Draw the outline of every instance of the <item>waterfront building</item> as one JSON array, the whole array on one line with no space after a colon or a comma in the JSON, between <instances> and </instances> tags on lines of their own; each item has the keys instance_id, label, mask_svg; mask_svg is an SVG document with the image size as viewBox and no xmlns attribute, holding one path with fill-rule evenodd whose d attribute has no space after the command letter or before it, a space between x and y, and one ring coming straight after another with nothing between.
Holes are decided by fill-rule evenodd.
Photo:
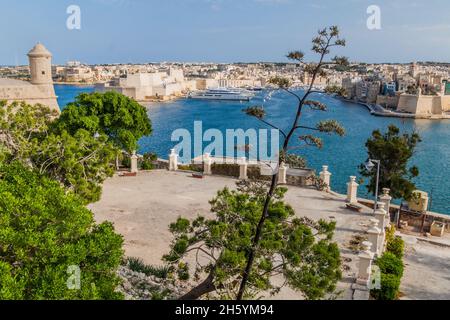
<instances>
[{"instance_id":1,"label":"waterfront building","mask_svg":"<svg viewBox=\"0 0 450 320\"><path fill-rule=\"evenodd\" d=\"M379 81L370 81L362 80L358 82L357 81L355 92L356 92L355 96L357 101L359 101L369 103L375 103L380 92L380 88L381 84Z\"/></svg>"},{"instance_id":2,"label":"waterfront building","mask_svg":"<svg viewBox=\"0 0 450 320\"><path fill-rule=\"evenodd\" d=\"M315 85L321 87L325 86L329 84L328 78L327 76L323 76L317 75L315 81ZM305 85L311 83L312 77L312 75L311 74L307 72L303 72L300 78L301 83Z\"/></svg>"},{"instance_id":3,"label":"waterfront building","mask_svg":"<svg viewBox=\"0 0 450 320\"><path fill-rule=\"evenodd\" d=\"M196 82L196 86L198 90L205 90L211 88L215 88L219 87L219 81L216 79L197 79Z\"/></svg>"},{"instance_id":4,"label":"waterfront building","mask_svg":"<svg viewBox=\"0 0 450 320\"><path fill-rule=\"evenodd\" d=\"M403 112L410 113L421 116L441 116L450 112L450 95L447 95L445 89L447 84L445 81L440 87L440 92L435 95L426 95L422 94L422 90L420 87L418 94L410 94L404 93L400 95L397 111Z\"/></svg>"},{"instance_id":5,"label":"waterfront building","mask_svg":"<svg viewBox=\"0 0 450 320\"><path fill-rule=\"evenodd\" d=\"M184 77L183 70L171 68L165 72L141 73L127 74L126 76L117 78L109 82L96 85L99 92L116 91L125 95L138 101L147 101L157 99L166 100L175 97L183 95L189 91L197 90L196 81L194 80L186 80Z\"/></svg>"},{"instance_id":6,"label":"waterfront building","mask_svg":"<svg viewBox=\"0 0 450 320\"><path fill-rule=\"evenodd\" d=\"M52 55L40 42L28 53L30 76L30 82L7 78L0 78L0 100L5 100L9 102L18 101L24 101L32 105L37 104L45 105L59 112L59 108L53 85L52 72L52 67L51 63Z\"/></svg>"},{"instance_id":7,"label":"waterfront building","mask_svg":"<svg viewBox=\"0 0 450 320\"><path fill-rule=\"evenodd\" d=\"M397 84L396 86L396 82L387 82L383 84L382 94L385 95L395 95Z\"/></svg>"},{"instance_id":8,"label":"waterfront building","mask_svg":"<svg viewBox=\"0 0 450 320\"><path fill-rule=\"evenodd\" d=\"M242 79L219 79L218 82L219 87L239 88L250 87L261 87L262 84L260 80Z\"/></svg>"},{"instance_id":9,"label":"waterfront building","mask_svg":"<svg viewBox=\"0 0 450 320\"><path fill-rule=\"evenodd\" d=\"M397 77L397 90L402 93L407 91L409 87L414 86L416 85L416 81L414 78L407 74L404 75L398 76Z\"/></svg>"},{"instance_id":10,"label":"waterfront building","mask_svg":"<svg viewBox=\"0 0 450 320\"><path fill-rule=\"evenodd\" d=\"M361 81L361 78L355 77L349 77L351 76L344 78L342 81L342 86L345 90L345 98L350 99L354 99L356 95L356 84Z\"/></svg>"},{"instance_id":11,"label":"waterfront building","mask_svg":"<svg viewBox=\"0 0 450 320\"><path fill-rule=\"evenodd\" d=\"M89 66L82 65L80 62L76 61L69 61L67 64L63 74L63 82L86 83L93 82L94 80L94 74Z\"/></svg>"}]
</instances>

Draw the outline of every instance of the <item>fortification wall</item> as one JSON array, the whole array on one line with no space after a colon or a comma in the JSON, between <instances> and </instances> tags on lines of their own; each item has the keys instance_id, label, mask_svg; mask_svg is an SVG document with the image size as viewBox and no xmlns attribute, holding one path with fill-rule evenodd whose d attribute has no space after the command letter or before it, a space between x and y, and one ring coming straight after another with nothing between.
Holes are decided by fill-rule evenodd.
<instances>
[{"instance_id":1,"label":"fortification wall","mask_svg":"<svg viewBox=\"0 0 450 320\"><path fill-rule=\"evenodd\" d=\"M444 97L438 96L422 96L403 94L400 97L398 106L397 110L402 112L406 112L421 115L430 115L432 114L439 115L443 113L442 106ZM448 103L450 104L450 99Z\"/></svg>"},{"instance_id":2,"label":"fortification wall","mask_svg":"<svg viewBox=\"0 0 450 320\"><path fill-rule=\"evenodd\" d=\"M59 111L59 108L53 85L45 84L47 85L35 85L13 86L0 86L0 100L7 100L8 102L19 101L24 101L32 105L37 104L42 104L47 106L55 110Z\"/></svg>"}]
</instances>

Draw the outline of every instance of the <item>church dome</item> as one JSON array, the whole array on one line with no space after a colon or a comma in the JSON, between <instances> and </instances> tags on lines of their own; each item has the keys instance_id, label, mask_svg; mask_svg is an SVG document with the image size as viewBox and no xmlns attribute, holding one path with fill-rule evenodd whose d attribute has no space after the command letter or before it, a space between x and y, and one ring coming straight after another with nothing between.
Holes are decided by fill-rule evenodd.
<instances>
[{"instance_id":1,"label":"church dome","mask_svg":"<svg viewBox=\"0 0 450 320\"><path fill-rule=\"evenodd\" d=\"M43 44L39 43L38 43L29 51L28 56L31 57L51 57L52 55L46 48Z\"/></svg>"}]
</instances>

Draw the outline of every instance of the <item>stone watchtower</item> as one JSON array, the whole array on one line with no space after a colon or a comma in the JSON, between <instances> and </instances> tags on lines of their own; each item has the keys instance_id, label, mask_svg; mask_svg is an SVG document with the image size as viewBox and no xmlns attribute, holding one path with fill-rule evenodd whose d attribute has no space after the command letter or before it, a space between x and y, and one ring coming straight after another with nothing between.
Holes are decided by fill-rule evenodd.
<instances>
[{"instance_id":1,"label":"stone watchtower","mask_svg":"<svg viewBox=\"0 0 450 320\"><path fill-rule=\"evenodd\" d=\"M52 55L41 43L37 43L34 47L28 54L31 76L31 83L35 85L53 84L52 76L51 61Z\"/></svg>"}]
</instances>

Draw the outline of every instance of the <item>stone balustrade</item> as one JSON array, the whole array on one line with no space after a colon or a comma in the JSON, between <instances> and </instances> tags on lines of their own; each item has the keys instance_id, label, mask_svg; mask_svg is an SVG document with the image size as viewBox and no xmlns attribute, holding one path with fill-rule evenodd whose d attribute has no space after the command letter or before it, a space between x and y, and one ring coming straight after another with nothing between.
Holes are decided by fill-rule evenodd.
<instances>
[{"instance_id":1,"label":"stone balustrade","mask_svg":"<svg viewBox=\"0 0 450 320\"><path fill-rule=\"evenodd\" d=\"M379 220L374 218L370 220L371 224L371 226L367 232L368 236L368 241L372 243L371 252L376 256L381 256L383 250L384 240L384 230L380 229L378 226Z\"/></svg>"},{"instance_id":2,"label":"stone balustrade","mask_svg":"<svg viewBox=\"0 0 450 320\"><path fill-rule=\"evenodd\" d=\"M228 158L224 160L220 158L215 158L206 152L202 157L195 159L197 165L200 160L203 164L203 175L210 175L214 174L214 165L230 165L239 166L238 171L233 177L235 177L241 180L245 180L249 178L249 176L258 178L269 181L273 169L261 163L253 163L249 161L244 157L237 160ZM279 172L278 185L310 186L311 182L308 178L314 174L314 170L310 169L291 169L286 164L282 163L279 167ZM177 171L179 167L178 155L173 148L169 156L168 167L169 171ZM331 174L328 170L328 166L323 166L324 171L322 171L321 176L324 182L329 186ZM327 191L331 190L328 186ZM225 172L221 174L228 175Z\"/></svg>"},{"instance_id":3,"label":"stone balustrade","mask_svg":"<svg viewBox=\"0 0 450 320\"><path fill-rule=\"evenodd\" d=\"M130 172L133 173L137 173L138 171L138 157L135 150L133 153L130 159L131 159L131 163Z\"/></svg>"},{"instance_id":4,"label":"stone balustrade","mask_svg":"<svg viewBox=\"0 0 450 320\"><path fill-rule=\"evenodd\" d=\"M247 171L248 173L248 166L247 159L244 157L242 157L239 164L239 180L247 180L248 178Z\"/></svg>"},{"instance_id":5,"label":"stone balustrade","mask_svg":"<svg viewBox=\"0 0 450 320\"><path fill-rule=\"evenodd\" d=\"M287 166L283 163L282 163L279 169L279 173L278 184L281 185L286 185L287 183L287 174L288 166Z\"/></svg>"},{"instance_id":6,"label":"stone balustrade","mask_svg":"<svg viewBox=\"0 0 450 320\"><path fill-rule=\"evenodd\" d=\"M206 175L212 175L212 166L213 162L211 157L209 153L205 153L204 157L203 158L203 174Z\"/></svg>"},{"instance_id":7,"label":"stone balustrade","mask_svg":"<svg viewBox=\"0 0 450 320\"><path fill-rule=\"evenodd\" d=\"M178 155L175 151L175 149L171 149L171 154L169 156L169 171L177 171L178 169Z\"/></svg>"},{"instance_id":8,"label":"stone balustrade","mask_svg":"<svg viewBox=\"0 0 450 320\"><path fill-rule=\"evenodd\" d=\"M326 185L327 186L326 189L327 192L331 191L331 176L332 174L328 171L329 167L330 166L324 165L322 168L322 172L320 172L320 177L322 180Z\"/></svg>"},{"instance_id":9,"label":"stone balustrade","mask_svg":"<svg viewBox=\"0 0 450 320\"><path fill-rule=\"evenodd\" d=\"M364 250L358 255L359 261L358 274L356 283L363 286L368 287L371 282L371 277L372 263L375 255L371 249L373 245L371 242L368 241L363 243Z\"/></svg>"},{"instance_id":10,"label":"stone balustrade","mask_svg":"<svg viewBox=\"0 0 450 320\"><path fill-rule=\"evenodd\" d=\"M347 202L351 204L357 204L358 202L358 196L357 198L359 184L357 183L356 182L356 176L352 176L351 175L350 180L347 184Z\"/></svg>"},{"instance_id":11,"label":"stone balustrade","mask_svg":"<svg viewBox=\"0 0 450 320\"><path fill-rule=\"evenodd\" d=\"M387 221L388 213L385 209L384 211L385 204L383 203L378 203L378 207L374 212L374 216L378 221L378 227L383 230L387 227Z\"/></svg>"},{"instance_id":12,"label":"stone balustrade","mask_svg":"<svg viewBox=\"0 0 450 320\"><path fill-rule=\"evenodd\" d=\"M384 210L387 212L385 226L389 226L391 221L390 214L391 204L392 198L389 193L390 193L390 189L386 188L383 188L383 193L379 198L380 202L384 204Z\"/></svg>"}]
</instances>

